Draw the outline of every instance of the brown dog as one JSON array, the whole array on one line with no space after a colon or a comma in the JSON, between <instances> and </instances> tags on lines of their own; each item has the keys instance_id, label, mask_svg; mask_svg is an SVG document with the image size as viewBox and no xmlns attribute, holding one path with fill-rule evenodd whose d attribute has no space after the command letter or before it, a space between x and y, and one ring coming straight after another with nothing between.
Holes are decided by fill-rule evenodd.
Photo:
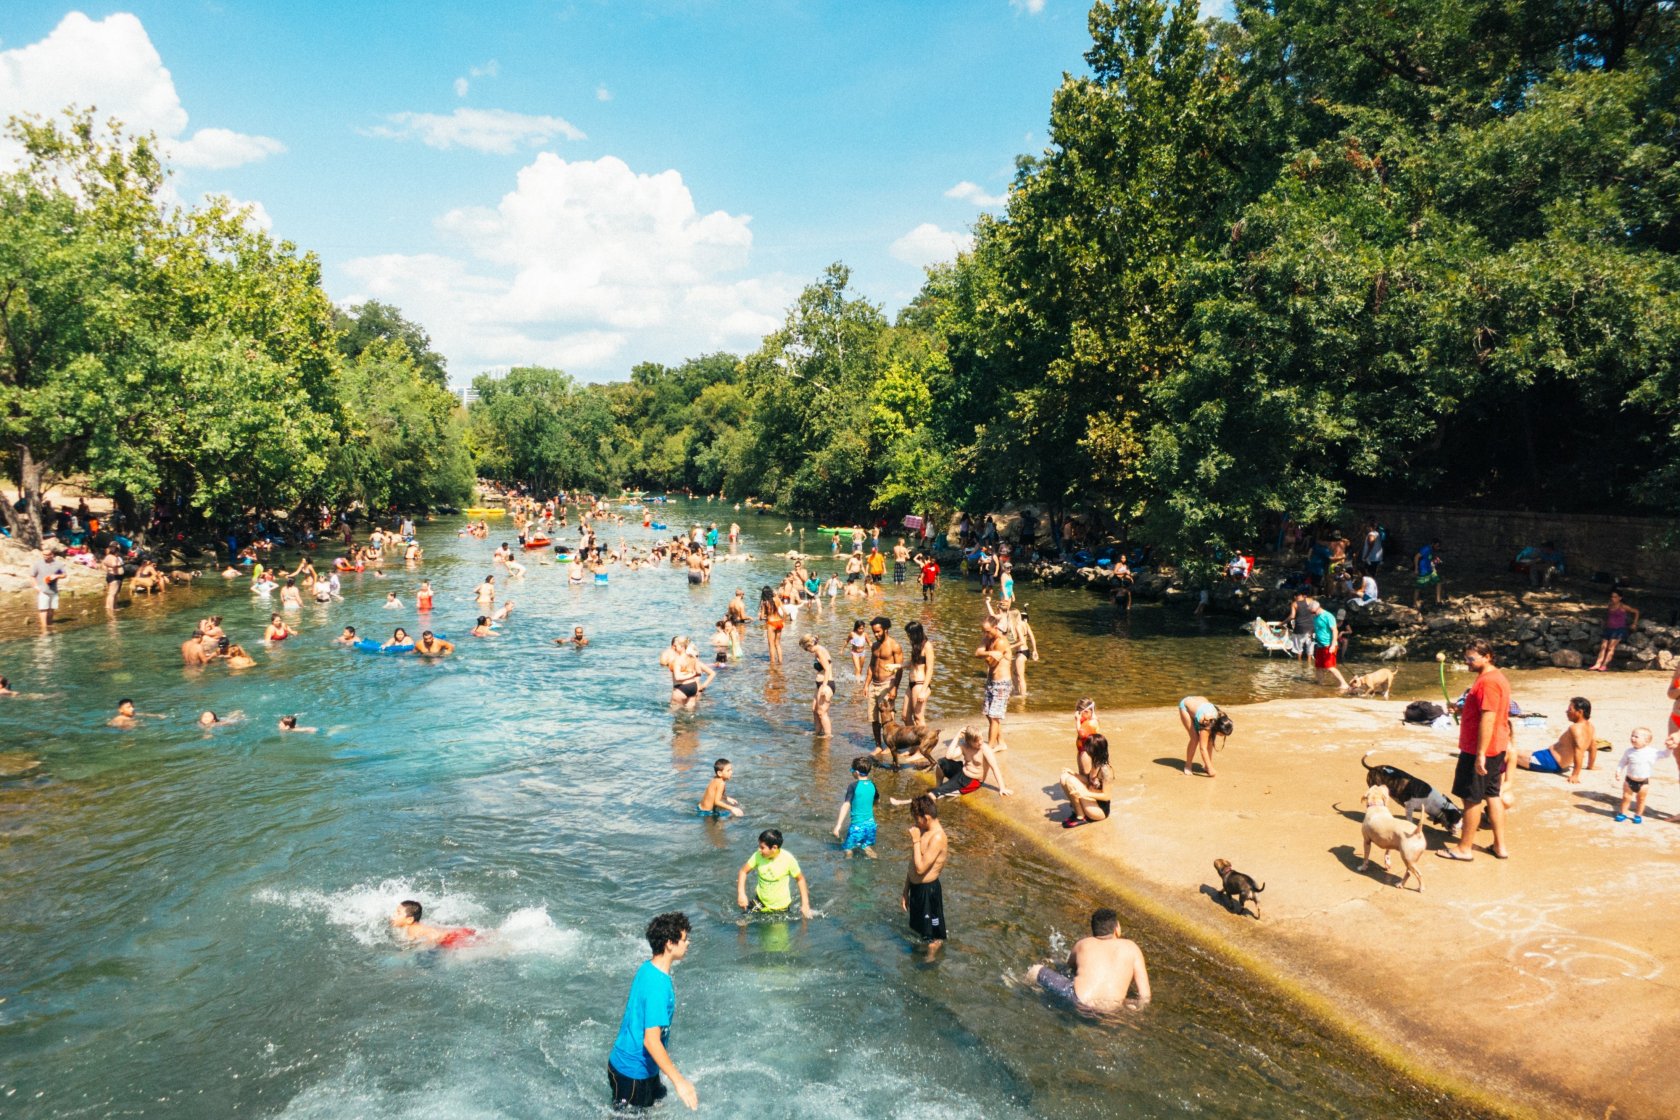
<instances>
[{"instance_id":1,"label":"brown dog","mask_svg":"<svg viewBox=\"0 0 1680 1120\"><path fill-rule=\"evenodd\" d=\"M874 752L878 761L890 757L892 768L901 769L900 755L916 756L911 765L920 770L933 766L932 751L939 743L941 732L922 723L907 726L898 720L891 702L883 698L877 705L877 717L880 721L882 747Z\"/></svg>"},{"instance_id":2,"label":"brown dog","mask_svg":"<svg viewBox=\"0 0 1680 1120\"><path fill-rule=\"evenodd\" d=\"M1381 694L1383 700L1388 700L1396 676L1392 669L1382 668L1352 678L1348 683L1348 691L1352 696Z\"/></svg>"},{"instance_id":3,"label":"brown dog","mask_svg":"<svg viewBox=\"0 0 1680 1120\"><path fill-rule=\"evenodd\" d=\"M1261 919L1260 905L1256 896L1265 889L1264 884L1257 884L1251 876L1233 869L1229 861L1217 858L1213 864L1222 881L1220 894L1227 899L1227 904L1238 914L1245 913L1247 904L1253 902L1255 920Z\"/></svg>"}]
</instances>

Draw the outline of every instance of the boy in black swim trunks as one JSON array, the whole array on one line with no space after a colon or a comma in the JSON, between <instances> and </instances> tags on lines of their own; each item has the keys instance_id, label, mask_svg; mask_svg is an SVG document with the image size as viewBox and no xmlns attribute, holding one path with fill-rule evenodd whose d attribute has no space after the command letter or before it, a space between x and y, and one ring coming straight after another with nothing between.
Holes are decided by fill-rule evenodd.
<instances>
[{"instance_id":1,"label":"boy in black swim trunks","mask_svg":"<svg viewBox=\"0 0 1680 1120\"><path fill-rule=\"evenodd\" d=\"M922 938L927 947L927 958L932 960L949 935L943 912L942 888L939 878L948 854L946 834L938 819L938 804L930 794L922 794L911 801L910 810L915 823L908 831L911 846L909 864L901 904L908 916L911 929Z\"/></svg>"}]
</instances>

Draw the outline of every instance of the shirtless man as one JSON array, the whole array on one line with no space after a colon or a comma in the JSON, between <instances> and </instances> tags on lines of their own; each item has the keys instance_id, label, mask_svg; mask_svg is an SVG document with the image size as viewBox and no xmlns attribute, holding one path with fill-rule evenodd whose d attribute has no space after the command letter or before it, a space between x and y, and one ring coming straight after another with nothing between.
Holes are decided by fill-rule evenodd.
<instances>
[{"instance_id":1,"label":"shirtless man","mask_svg":"<svg viewBox=\"0 0 1680 1120\"><path fill-rule=\"evenodd\" d=\"M905 580L905 575L908 562L910 558L910 551L906 544L905 539L901 537L893 549L894 574L893 579L894 584L903 584Z\"/></svg>"},{"instance_id":2,"label":"shirtless man","mask_svg":"<svg viewBox=\"0 0 1680 1120\"><path fill-rule=\"evenodd\" d=\"M964 796L979 790L988 776L993 779L1001 796L1011 796L1013 791L1007 786L1001 767L995 755L973 730L965 727L946 743L935 761L936 772L940 780L930 792L934 798ZM911 804L908 799L890 798L890 803L896 806Z\"/></svg>"},{"instance_id":3,"label":"shirtless man","mask_svg":"<svg viewBox=\"0 0 1680 1120\"><path fill-rule=\"evenodd\" d=\"M745 597L743 589L737 588L726 609L726 619L733 624L744 625L748 620Z\"/></svg>"},{"instance_id":4,"label":"shirtless man","mask_svg":"<svg viewBox=\"0 0 1680 1120\"><path fill-rule=\"evenodd\" d=\"M400 902L390 921L395 931L406 940L421 943L423 947L443 949L460 948L478 939L477 931L467 927L444 928L422 923L423 907L418 901L406 900Z\"/></svg>"},{"instance_id":5,"label":"shirtless man","mask_svg":"<svg viewBox=\"0 0 1680 1120\"><path fill-rule=\"evenodd\" d=\"M116 714L108 722L108 726L126 729L136 727L141 719L148 718L163 718L155 714L147 713L137 713L132 699L124 698L119 703Z\"/></svg>"},{"instance_id":6,"label":"shirtless man","mask_svg":"<svg viewBox=\"0 0 1680 1120\"><path fill-rule=\"evenodd\" d=\"M1123 1007L1130 990L1136 987L1137 1005L1147 1004L1152 997L1144 956L1135 942L1119 937L1118 914L1107 908L1094 911L1090 920L1091 936L1078 940L1070 954L1065 970L1059 971L1047 964L1035 965L1026 973L1028 980L1082 1008L1094 1011L1114 1011Z\"/></svg>"},{"instance_id":7,"label":"shirtless man","mask_svg":"<svg viewBox=\"0 0 1680 1120\"><path fill-rule=\"evenodd\" d=\"M870 629L874 639L868 673L870 695L872 710L872 731L877 750L883 746L881 735L882 701L890 712L895 706L898 688L904 669L904 658L901 646L888 634L892 622L886 616L877 616L870 621Z\"/></svg>"},{"instance_id":8,"label":"shirtless man","mask_svg":"<svg viewBox=\"0 0 1680 1120\"><path fill-rule=\"evenodd\" d=\"M493 604L495 597L494 574L486 576L484 581L475 589L475 597L481 608L487 610Z\"/></svg>"},{"instance_id":9,"label":"shirtless man","mask_svg":"<svg viewBox=\"0 0 1680 1120\"><path fill-rule=\"evenodd\" d=\"M932 960L949 936L943 912L942 888L938 878L948 857L947 836L938 819L938 808L935 799L926 793L909 802L914 824L908 831L910 842L909 865L900 904L908 916L911 929L922 938L927 948L927 959Z\"/></svg>"},{"instance_id":10,"label":"shirtless man","mask_svg":"<svg viewBox=\"0 0 1680 1120\"><path fill-rule=\"evenodd\" d=\"M1010 643L1002 634L993 618L987 617L982 623L982 642L973 655L985 663L987 675L984 697L984 713L988 722L987 746L994 751L1006 750L1007 746L1002 741L1002 728L1013 686L1011 673L1013 657Z\"/></svg>"},{"instance_id":11,"label":"shirtless man","mask_svg":"<svg viewBox=\"0 0 1680 1120\"><path fill-rule=\"evenodd\" d=\"M1536 772L1558 774L1568 773L1568 783L1579 784L1583 763L1588 771L1596 768L1596 733L1590 718L1592 709L1591 701L1584 697L1573 697L1565 713L1569 724L1554 745L1529 754L1514 751L1516 765Z\"/></svg>"},{"instance_id":12,"label":"shirtless man","mask_svg":"<svg viewBox=\"0 0 1680 1120\"><path fill-rule=\"evenodd\" d=\"M215 655L215 643L206 639L202 633L196 631L189 639L183 642L180 648L184 664L189 667L205 666Z\"/></svg>"},{"instance_id":13,"label":"shirtless man","mask_svg":"<svg viewBox=\"0 0 1680 1120\"><path fill-rule=\"evenodd\" d=\"M424 630L419 640L415 642L413 651L416 656L431 657L446 656L454 653L455 647L453 643L436 637L431 630Z\"/></svg>"},{"instance_id":14,"label":"shirtless man","mask_svg":"<svg viewBox=\"0 0 1680 1120\"><path fill-rule=\"evenodd\" d=\"M589 641L585 634L584 628L580 625L575 627L572 635L554 639L554 645L569 645L580 649L586 646Z\"/></svg>"}]
</instances>

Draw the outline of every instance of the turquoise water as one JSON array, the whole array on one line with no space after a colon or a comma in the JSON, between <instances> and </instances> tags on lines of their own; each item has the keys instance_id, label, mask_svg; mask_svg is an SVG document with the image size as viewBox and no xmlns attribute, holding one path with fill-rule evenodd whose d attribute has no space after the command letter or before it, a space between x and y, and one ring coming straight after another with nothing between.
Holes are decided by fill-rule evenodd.
<instances>
[{"instance_id":1,"label":"turquoise water","mask_svg":"<svg viewBox=\"0 0 1680 1120\"><path fill-rule=\"evenodd\" d=\"M779 568L768 561L720 564L711 586L690 589L679 571L614 572L608 586L567 587L562 566L536 564L509 588L518 608L498 640L466 638L492 545L427 526L424 570L350 578L343 603L294 611L301 635L269 650L256 642L270 605L217 581L121 612L115 624L90 610L47 640L20 633L0 645L0 670L40 699L0 703L0 946L0 1115L24 1117L510 1117L606 1115L604 1065L650 915L683 908L696 925L690 958L678 967L673 1053L711 1115L764 1117L1463 1116L1468 1112L1378 1070L1213 959L1144 922L1122 917L1149 955L1157 1003L1114 1024L1084 1021L1015 982L1028 963L1065 948L1103 897L959 804L944 815L954 855L944 877L953 941L932 966L913 953L898 906L908 822L884 812L880 862L844 862L830 834L850 759L869 738L862 704L844 687L831 744L809 734L809 673L789 634L787 673L768 673L759 640L743 666L724 670L695 714L673 714L657 655L675 631L705 639L735 585L754 593ZM1033 678L1033 709L1064 710L1083 692L1126 704L1171 702L1194 677L1234 700L1314 690L1297 668L1248 657L1244 641L1142 609L1126 624L1084 592L1027 590L1044 657ZM733 910L734 874L765 826L781 827L809 876L817 919L743 924ZM952 581L926 615L914 587L888 588L889 615L926 617L937 640L951 635L931 709L936 719L970 717L979 688L967 658L978 597ZM448 661L351 653L329 643L347 623L372 636L417 624L412 591L423 573L438 592L432 624L461 641ZM443 954L404 950L389 937L385 918L402 897L424 900L430 920L493 931L484 947ZM257 656L256 670L182 670L176 649L198 616L210 612ZM699 822L692 809L718 755L733 758L746 821ZM103 725L122 696L163 717L126 732ZM743 519L758 556L788 547L767 519ZM852 609L817 624L838 659ZM204 734L192 720L205 707L244 719ZM594 637L582 652L549 644L577 623ZM320 735L281 735L275 721L294 711ZM905 793L925 779L885 777L885 793ZM386 590L396 590L408 609L382 610Z\"/></svg>"}]
</instances>

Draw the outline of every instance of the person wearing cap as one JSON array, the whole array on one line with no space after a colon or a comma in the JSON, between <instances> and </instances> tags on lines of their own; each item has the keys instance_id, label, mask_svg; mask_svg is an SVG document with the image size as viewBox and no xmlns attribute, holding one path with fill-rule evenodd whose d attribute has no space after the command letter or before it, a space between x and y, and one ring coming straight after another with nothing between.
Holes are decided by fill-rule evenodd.
<instances>
[{"instance_id":1,"label":"person wearing cap","mask_svg":"<svg viewBox=\"0 0 1680 1120\"><path fill-rule=\"evenodd\" d=\"M42 542L38 556L32 566L31 575L37 594L37 608L42 634L47 632L59 603L58 584L67 574L67 570L58 555L58 542L51 537Z\"/></svg>"}]
</instances>

